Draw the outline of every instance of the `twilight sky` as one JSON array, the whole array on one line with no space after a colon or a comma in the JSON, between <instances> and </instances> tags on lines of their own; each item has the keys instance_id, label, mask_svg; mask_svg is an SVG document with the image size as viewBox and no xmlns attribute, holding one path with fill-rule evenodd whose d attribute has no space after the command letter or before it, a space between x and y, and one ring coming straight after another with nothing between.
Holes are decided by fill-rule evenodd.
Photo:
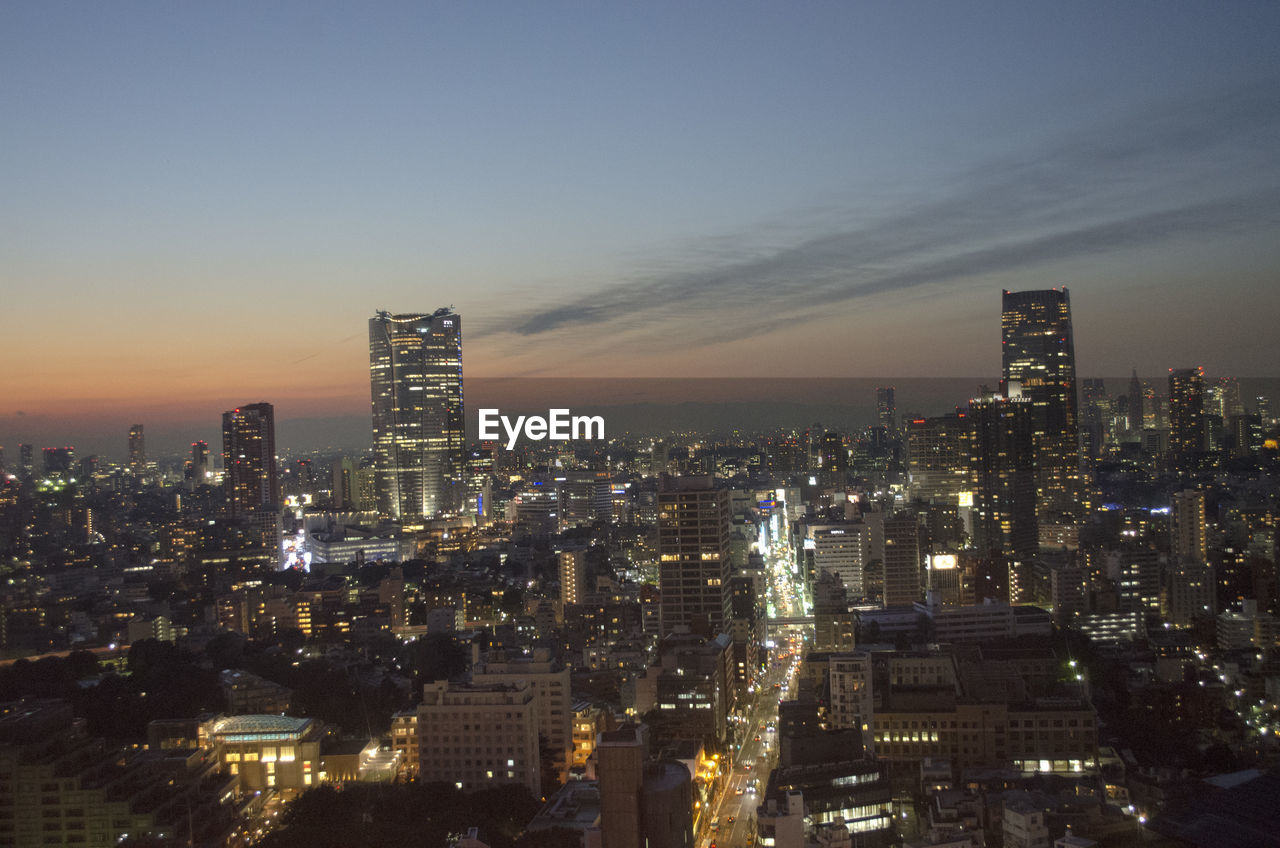
<instances>
[{"instance_id":1,"label":"twilight sky","mask_svg":"<svg viewBox=\"0 0 1280 848\"><path fill-rule=\"evenodd\" d=\"M1203 365L1209 373L1280 377L1280 50L1280 5L1273 2L750 3L628 3L6 3L0 9L0 445L40 437L40 426L205 421L236 404L270 399L284 418L368 414L367 318L378 308L420 312L451 304L463 314L467 375L964 376L998 373L1000 288L1071 287L1080 374L1164 373L1169 366Z\"/></svg>"}]
</instances>

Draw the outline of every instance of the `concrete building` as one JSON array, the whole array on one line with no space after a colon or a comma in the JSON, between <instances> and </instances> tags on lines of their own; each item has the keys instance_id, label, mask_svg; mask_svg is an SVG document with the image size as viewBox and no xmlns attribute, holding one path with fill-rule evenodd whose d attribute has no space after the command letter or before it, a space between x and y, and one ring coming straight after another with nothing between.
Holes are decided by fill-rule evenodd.
<instances>
[{"instance_id":1,"label":"concrete building","mask_svg":"<svg viewBox=\"0 0 1280 848\"><path fill-rule=\"evenodd\" d=\"M812 566L815 574L819 575L825 571L838 577L851 595L856 598L864 596L867 590L867 571L872 557L870 527L861 523L843 523L839 524L817 524L808 526L804 544L812 547Z\"/></svg>"},{"instance_id":2,"label":"concrete building","mask_svg":"<svg viewBox=\"0 0 1280 848\"><path fill-rule=\"evenodd\" d=\"M873 702L873 671L871 654L864 652L834 655L829 659L830 702L830 727L856 729L862 733L864 746L868 756L875 756L875 737L871 730L874 719Z\"/></svg>"},{"instance_id":3,"label":"concrete building","mask_svg":"<svg viewBox=\"0 0 1280 848\"><path fill-rule=\"evenodd\" d=\"M560 599L563 605L584 603L587 589L586 582L586 568L585 551L566 551L559 554Z\"/></svg>"},{"instance_id":4,"label":"concrete building","mask_svg":"<svg viewBox=\"0 0 1280 848\"><path fill-rule=\"evenodd\" d=\"M1003 844L1008 848L1049 848L1049 832L1044 811L1037 806L1023 801L1015 801L1004 805L1002 817Z\"/></svg>"},{"instance_id":5,"label":"concrete building","mask_svg":"<svg viewBox=\"0 0 1280 848\"><path fill-rule=\"evenodd\" d=\"M884 521L884 529L882 561L883 583L883 606L888 607L910 604L920 599L921 591L921 569L923 562L923 553L921 545L921 529L915 513L901 512Z\"/></svg>"},{"instance_id":6,"label":"concrete building","mask_svg":"<svg viewBox=\"0 0 1280 848\"><path fill-rule=\"evenodd\" d=\"M497 686L518 681L527 684L534 697L540 746L550 752L561 781L566 781L573 758L573 702L571 697L570 672L568 667L552 658L546 648L537 648L531 656L509 657L501 650L472 667L471 683L477 686Z\"/></svg>"},{"instance_id":7,"label":"concrete building","mask_svg":"<svg viewBox=\"0 0 1280 848\"><path fill-rule=\"evenodd\" d=\"M964 413L953 413L946 416L910 419L906 424L907 444L907 462L910 492L913 500L958 504L962 494L971 494L973 489L973 470L970 463L970 444L972 435L967 417Z\"/></svg>"},{"instance_id":8,"label":"concrete building","mask_svg":"<svg viewBox=\"0 0 1280 848\"><path fill-rule=\"evenodd\" d=\"M465 791L505 783L521 783L536 797L541 795L541 783L539 749L539 700L529 683L517 678L511 682L484 684L459 684L441 681L425 684L423 701L418 708L418 773L421 780L453 783Z\"/></svg>"},{"instance_id":9,"label":"concrete building","mask_svg":"<svg viewBox=\"0 0 1280 848\"><path fill-rule=\"evenodd\" d=\"M49 846L84 846L88 848L113 848L127 838L172 844L221 845L241 836L247 802L235 799L236 778L225 773L213 751L190 747L164 749L117 748L87 734L83 720L75 718L68 702L41 700L0 704L0 844L17 848L45 848Z\"/></svg>"},{"instance_id":10,"label":"concrete building","mask_svg":"<svg viewBox=\"0 0 1280 848\"><path fill-rule=\"evenodd\" d=\"M249 714L283 714L289 711L293 690L243 670L227 669L219 673L219 681L227 706L228 712L234 715Z\"/></svg>"},{"instance_id":11,"label":"concrete building","mask_svg":"<svg viewBox=\"0 0 1280 848\"><path fill-rule=\"evenodd\" d=\"M714 487L714 478L707 476L664 478L659 483L658 508L659 585L661 593L661 624L664 635L681 625L709 638L721 633L731 617L728 581L731 569L729 552L730 534L729 491Z\"/></svg>"},{"instance_id":12,"label":"concrete building","mask_svg":"<svg viewBox=\"0 0 1280 848\"><path fill-rule=\"evenodd\" d=\"M597 774L599 787L602 848L691 848L694 844L693 814L694 804L692 778L686 766L673 760L649 761L649 729L643 724L627 724L615 730L601 733L596 742Z\"/></svg>"}]
</instances>

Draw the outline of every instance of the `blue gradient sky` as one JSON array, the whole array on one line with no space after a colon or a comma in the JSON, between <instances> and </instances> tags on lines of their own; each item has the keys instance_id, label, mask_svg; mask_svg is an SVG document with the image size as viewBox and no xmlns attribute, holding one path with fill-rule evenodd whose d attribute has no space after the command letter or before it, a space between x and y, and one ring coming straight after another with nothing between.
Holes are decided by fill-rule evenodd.
<instances>
[{"instance_id":1,"label":"blue gradient sky","mask_svg":"<svg viewBox=\"0 0 1280 848\"><path fill-rule=\"evenodd\" d=\"M0 7L0 283L3 311L0 438L17 439L38 419L76 414L173 421L264 398L297 417L367 412L366 320L376 308L414 312L452 303L464 316L467 369L476 375L977 375L997 373L999 289L1070 286L1081 374L1163 373L1168 366L1203 365L1212 374L1275 376L1280 302L1280 5L1272 2L700 3L9 3Z\"/></svg>"}]
</instances>

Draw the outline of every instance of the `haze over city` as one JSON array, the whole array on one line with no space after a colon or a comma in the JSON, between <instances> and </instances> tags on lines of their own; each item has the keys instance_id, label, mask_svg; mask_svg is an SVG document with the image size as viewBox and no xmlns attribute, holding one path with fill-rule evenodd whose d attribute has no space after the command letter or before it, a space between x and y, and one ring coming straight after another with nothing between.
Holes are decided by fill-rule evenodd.
<instances>
[{"instance_id":1,"label":"haze over city","mask_svg":"<svg viewBox=\"0 0 1280 848\"><path fill-rule=\"evenodd\" d=\"M467 377L582 376L984 376L998 371L991 324L1000 288L1072 287L1080 374L1120 375L1197 364L1216 374L1273 377L1280 260L1280 76L1272 36L1280 16L1275 4L841 4L803 8L729 2L613 8L566 4L443 6L407 3L180 6L124 3L103 5L8 4L0 13L0 102L3 106L0 283L6 309L0 440L36 439L72 423L90 439L136 418L156 430L214 419L226 407L266 397L290 420L368 415L366 318L376 309L421 310L449 304L468 317Z\"/></svg>"}]
</instances>

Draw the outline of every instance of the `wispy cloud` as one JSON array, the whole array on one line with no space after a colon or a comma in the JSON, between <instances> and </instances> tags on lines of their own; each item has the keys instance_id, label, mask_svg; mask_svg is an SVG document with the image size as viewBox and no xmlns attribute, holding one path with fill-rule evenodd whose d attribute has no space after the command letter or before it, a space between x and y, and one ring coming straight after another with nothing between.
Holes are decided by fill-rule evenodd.
<instances>
[{"instance_id":1,"label":"wispy cloud","mask_svg":"<svg viewBox=\"0 0 1280 848\"><path fill-rule=\"evenodd\" d=\"M665 258L663 271L637 274L577 297L509 316L503 326L523 338L565 331L629 332L636 339L678 335L711 343L726 337L714 328L732 323L737 334L762 311L774 316L803 314L862 298L927 286L946 286L981 275L1034 268L1080 257L1251 231L1275 234L1280 215L1280 87L1276 80L1266 80L1192 100L1137 109L1120 119L974 168L924 198L907 190L873 211L864 206L830 211L788 243L762 251L750 232L714 237ZM775 240L780 226L767 234Z\"/></svg>"}]
</instances>

